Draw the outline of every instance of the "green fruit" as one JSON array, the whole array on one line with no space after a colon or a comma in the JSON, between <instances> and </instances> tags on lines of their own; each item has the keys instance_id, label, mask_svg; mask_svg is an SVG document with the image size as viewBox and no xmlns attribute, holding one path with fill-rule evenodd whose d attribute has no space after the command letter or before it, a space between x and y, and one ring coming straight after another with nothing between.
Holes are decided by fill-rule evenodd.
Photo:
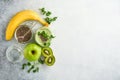
<instances>
[{"instance_id":1,"label":"green fruit","mask_svg":"<svg viewBox=\"0 0 120 80\"><path fill-rule=\"evenodd\" d=\"M32 43L31 43L27 45L26 45L24 49L24 57L29 61L34 61L38 60L41 55L41 47L36 44Z\"/></svg>"},{"instance_id":2,"label":"green fruit","mask_svg":"<svg viewBox=\"0 0 120 80\"><path fill-rule=\"evenodd\" d=\"M55 57L53 56L48 56L50 57L46 57L45 60L46 65L51 66L55 63Z\"/></svg>"},{"instance_id":3,"label":"green fruit","mask_svg":"<svg viewBox=\"0 0 120 80\"><path fill-rule=\"evenodd\" d=\"M52 40L51 36L52 34L50 30L46 27L43 27L39 29L36 31L35 37L35 41L38 42L36 43L43 47L47 47L50 46L51 38Z\"/></svg>"},{"instance_id":4,"label":"green fruit","mask_svg":"<svg viewBox=\"0 0 120 80\"><path fill-rule=\"evenodd\" d=\"M42 49L42 55L45 57L52 56L53 54L53 52L51 48L49 47L45 47L43 48Z\"/></svg>"}]
</instances>

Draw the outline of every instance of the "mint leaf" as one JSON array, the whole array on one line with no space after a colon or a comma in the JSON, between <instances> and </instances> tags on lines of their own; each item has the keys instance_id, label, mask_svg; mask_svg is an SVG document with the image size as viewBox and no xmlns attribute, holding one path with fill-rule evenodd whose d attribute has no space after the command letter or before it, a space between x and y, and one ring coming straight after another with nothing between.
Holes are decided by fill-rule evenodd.
<instances>
[{"instance_id":1,"label":"mint leaf","mask_svg":"<svg viewBox=\"0 0 120 80\"><path fill-rule=\"evenodd\" d=\"M46 14L45 8L41 8L40 10L44 16L45 13Z\"/></svg>"},{"instance_id":2,"label":"mint leaf","mask_svg":"<svg viewBox=\"0 0 120 80\"><path fill-rule=\"evenodd\" d=\"M51 35L50 38L55 38L55 36Z\"/></svg>"},{"instance_id":3,"label":"mint leaf","mask_svg":"<svg viewBox=\"0 0 120 80\"><path fill-rule=\"evenodd\" d=\"M30 66L31 64L32 63L28 62L27 65Z\"/></svg>"},{"instance_id":4,"label":"mint leaf","mask_svg":"<svg viewBox=\"0 0 120 80\"><path fill-rule=\"evenodd\" d=\"M56 21L57 17L53 17L52 21Z\"/></svg>"},{"instance_id":5,"label":"mint leaf","mask_svg":"<svg viewBox=\"0 0 120 80\"><path fill-rule=\"evenodd\" d=\"M46 16L50 16L52 14L49 10L46 14Z\"/></svg>"}]
</instances>

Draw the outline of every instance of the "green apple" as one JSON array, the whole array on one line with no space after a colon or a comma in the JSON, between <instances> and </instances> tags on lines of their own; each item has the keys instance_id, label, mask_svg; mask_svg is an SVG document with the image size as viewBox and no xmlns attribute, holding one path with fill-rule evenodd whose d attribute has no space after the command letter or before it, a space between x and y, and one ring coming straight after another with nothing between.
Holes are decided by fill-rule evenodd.
<instances>
[{"instance_id":1,"label":"green apple","mask_svg":"<svg viewBox=\"0 0 120 80\"><path fill-rule=\"evenodd\" d=\"M36 44L32 43L29 43L31 44L26 45L24 49L24 55L25 59L29 60L30 61L34 61L38 60L41 55L41 47Z\"/></svg>"}]
</instances>

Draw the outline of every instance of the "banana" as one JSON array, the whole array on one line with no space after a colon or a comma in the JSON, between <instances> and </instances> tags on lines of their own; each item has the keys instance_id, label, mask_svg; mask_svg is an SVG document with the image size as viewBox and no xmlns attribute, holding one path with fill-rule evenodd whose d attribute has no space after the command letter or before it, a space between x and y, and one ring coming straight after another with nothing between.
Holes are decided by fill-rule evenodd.
<instances>
[{"instance_id":1,"label":"banana","mask_svg":"<svg viewBox=\"0 0 120 80\"><path fill-rule=\"evenodd\" d=\"M43 19L35 12L31 10L24 10L19 12L14 16L13 17L8 24L6 31L6 35L5 36L6 40L11 40L17 27L23 22L29 20L33 20L37 21L43 25L46 26L50 25Z\"/></svg>"}]
</instances>

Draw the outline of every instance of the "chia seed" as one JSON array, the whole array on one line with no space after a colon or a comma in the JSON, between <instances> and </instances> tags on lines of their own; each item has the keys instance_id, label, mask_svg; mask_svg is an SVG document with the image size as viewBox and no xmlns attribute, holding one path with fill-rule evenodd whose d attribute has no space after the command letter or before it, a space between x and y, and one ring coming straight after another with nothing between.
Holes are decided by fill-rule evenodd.
<instances>
[{"instance_id":1,"label":"chia seed","mask_svg":"<svg viewBox=\"0 0 120 80\"><path fill-rule=\"evenodd\" d=\"M30 40L32 36L32 32L30 28L28 27L30 26L24 25L20 25L16 32L16 36L18 40L18 42L22 43L26 42Z\"/></svg>"}]
</instances>

